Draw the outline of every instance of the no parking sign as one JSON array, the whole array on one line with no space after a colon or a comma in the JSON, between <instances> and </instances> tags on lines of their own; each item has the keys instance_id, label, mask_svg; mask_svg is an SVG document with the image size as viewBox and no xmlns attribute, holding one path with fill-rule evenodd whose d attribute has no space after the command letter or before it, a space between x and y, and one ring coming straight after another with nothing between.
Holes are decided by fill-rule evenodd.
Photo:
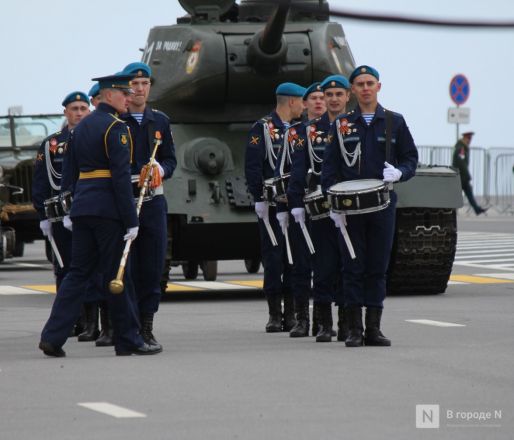
<instances>
[{"instance_id":1,"label":"no parking sign","mask_svg":"<svg viewBox=\"0 0 514 440\"><path fill-rule=\"evenodd\" d=\"M457 106L461 105L465 103L469 97L470 91L470 85L468 79L462 74L456 74L451 80L449 90L450 96L453 101Z\"/></svg>"}]
</instances>

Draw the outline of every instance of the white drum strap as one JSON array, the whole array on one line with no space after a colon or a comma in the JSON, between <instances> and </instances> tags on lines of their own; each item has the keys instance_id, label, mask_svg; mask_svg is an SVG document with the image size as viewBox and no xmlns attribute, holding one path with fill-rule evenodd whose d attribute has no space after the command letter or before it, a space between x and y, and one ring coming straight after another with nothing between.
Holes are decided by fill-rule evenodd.
<instances>
[{"instance_id":1,"label":"white drum strap","mask_svg":"<svg viewBox=\"0 0 514 440\"><path fill-rule=\"evenodd\" d=\"M291 165L291 154L289 140L289 129L287 129L284 133L284 139L282 148L282 152L280 165L279 172L281 177L284 173L284 168L286 161L286 156L287 158L287 163Z\"/></svg>"},{"instance_id":2,"label":"white drum strap","mask_svg":"<svg viewBox=\"0 0 514 440\"><path fill-rule=\"evenodd\" d=\"M54 178L59 179L59 183L62 175L55 170L52 164L50 157L49 145L49 141L46 141L45 146L45 160L48 177L49 182L51 187L56 191L60 191L61 187L55 183Z\"/></svg>"},{"instance_id":3,"label":"white drum strap","mask_svg":"<svg viewBox=\"0 0 514 440\"><path fill-rule=\"evenodd\" d=\"M310 133L310 128L313 127L316 129L316 125L312 125L307 128L307 141L308 151L311 168L312 173L317 176L321 175L321 170L318 172L315 171L315 163L318 164L322 163L323 159L318 157L316 154L312 145Z\"/></svg>"},{"instance_id":4,"label":"white drum strap","mask_svg":"<svg viewBox=\"0 0 514 440\"><path fill-rule=\"evenodd\" d=\"M345 162L348 167L353 167L356 163L359 158L360 160L361 150L361 142L359 141L354 151L350 152L346 149L344 143L343 138L340 131L340 122L338 118L336 121L336 129L340 147L341 154Z\"/></svg>"},{"instance_id":5,"label":"white drum strap","mask_svg":"<svg viewBox=\"0 0 514 440\"><path fill-rule=\"evenodd\" d=\"M270 165L273 170L275 169L275 162L277 158L273 150L273 143L269 126L267 122L263 122L263 128L265 144L266 149L265 150L265 159L267 158Z\"/></svg>"}]
</instances>

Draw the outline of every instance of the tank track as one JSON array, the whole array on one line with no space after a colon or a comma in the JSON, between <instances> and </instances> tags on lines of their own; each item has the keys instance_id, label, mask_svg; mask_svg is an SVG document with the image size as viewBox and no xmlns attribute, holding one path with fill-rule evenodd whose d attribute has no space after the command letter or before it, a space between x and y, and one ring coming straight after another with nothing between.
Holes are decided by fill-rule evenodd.
<instances>
[{"instance_id":1,"label":"tank track","mask_svg":"<svg viewBox=\"0 0 514 440\"><path fill-rule=\"evenodd\" d=\"M388 271L387 286L387 294L437 294L445 292L452 269L456 250L457 238L456 209L410 208L402 208L396 210L396 222L394 242Z\"/></svg>"}]
</instances>

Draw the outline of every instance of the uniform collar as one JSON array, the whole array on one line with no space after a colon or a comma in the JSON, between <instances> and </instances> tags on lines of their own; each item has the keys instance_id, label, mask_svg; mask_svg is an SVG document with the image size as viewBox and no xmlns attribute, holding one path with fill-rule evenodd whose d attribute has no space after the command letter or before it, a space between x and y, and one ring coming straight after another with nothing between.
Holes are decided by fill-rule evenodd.
<instances>
[{"instance_id":1,"label":"uniform collar","mask_svg":"<svg viewBox=\"0 0 514 440\"><path fill-rule=\"evenodd\" d=\"M379 102L375 111L375 118L378 119L384 119L385 117L385 111L383 107L382 107ZM350 111L348 114L352 114L357 118L363 114L359 105L357 105L354 110Z\"/></svg>"},{"instance_id":2,"label":"uniform collar","mask_svg":"<svg viewBox=\"0 0 514 440\"><path fill-rule=\"evenodd\" d=\"M104 102L100 102L98 106L97 105L97 110L103 111L104 112L114 114L117 118L119 115L115 108L108 104Z\"/></svg>"},{"instance_id":3,"label":"uniform collar","mask_svg":"<svg viewBox=\"0 0 514 440\"><path fill-rule=\"evenodd\" d=\"M276 111L275 110L270 114L272 122L273 123L275 127L283 128L284 124L283 122Z\"/></svg>"},{"instance_id":4,"label":"uniform collar","mask_svg":"<svg viewBox=\"0 0 514 440\"><path fill-rule=\"evenodd\" d=\"M149 120L153 121L155 120L154 113L150 107L146 106L143 112L143 117L142 121ZM124 119L131 118L132 116L130 112L130 111L121 115L122 118Z\"/></svg>"}]
</instances>

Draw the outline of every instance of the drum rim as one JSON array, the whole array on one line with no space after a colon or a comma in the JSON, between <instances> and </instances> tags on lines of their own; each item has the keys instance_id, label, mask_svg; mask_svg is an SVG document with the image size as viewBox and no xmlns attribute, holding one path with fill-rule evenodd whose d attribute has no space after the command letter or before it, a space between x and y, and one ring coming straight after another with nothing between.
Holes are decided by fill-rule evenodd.
<instances>
[{"instance_id":1,"label":"drum rim","mask_svg":"<svg viewBox=\"0 0 514 440\"><path fill-rule=\"evenodd\" d=\"M331 210L338 214L353 215L363 214L377 212L385 209L390 205L391 201L389 198L387 201L382 204L373 207L365 208L357 210L344 210L336 209L332 208Z\"/></svg>"},{"instance_id":2,"label":"drum rim","mask_svg":"<svg viewBox=\"0 0 514 440\"><path fill-rule=\"evenodd\" d=\"M383 190L389 191L388 185L384 182L378 179L358 179L354 180L350 180L336 183L330 187L327 191L327 193L335 195L348 194L352 195L353 194L363 194L371 192L375 192ZM359 190L340 190L334 189L335 186L346 183L351 182L360 182L363 181L371 181L382 182L373 187L368 188Z\"/></svg>"}]
</instances>

